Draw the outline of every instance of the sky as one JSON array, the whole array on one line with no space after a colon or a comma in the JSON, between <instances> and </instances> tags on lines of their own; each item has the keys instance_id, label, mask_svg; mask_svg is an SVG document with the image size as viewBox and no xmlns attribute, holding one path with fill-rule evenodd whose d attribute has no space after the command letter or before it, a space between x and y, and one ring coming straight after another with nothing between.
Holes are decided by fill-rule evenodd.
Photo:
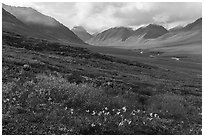
<instances>
[{"instance_id":1,"label":"sky","mask_svg":"<svg viewBox=\"0 0 204 137\"><path fill-rule=\"evenodd\" d=\"M113 27L125 26L126 27L131 27L135 29L142 26L147 25L151 23L163 25L166 29L181 25L182 26L194 21L202 16L202 2L196 2L192 3L188 2L180 2L182 3L174 2L149 2L141 3L143 2L138 3L134 2L108 2L104 3L100 2L43 2L4 2L4 4L15 6L31 7L44 14L50 16L54 18L66 26L71 29L75 26L82 26L90 33L100 32L106 29Z\"/></svg>"}]
</instances>

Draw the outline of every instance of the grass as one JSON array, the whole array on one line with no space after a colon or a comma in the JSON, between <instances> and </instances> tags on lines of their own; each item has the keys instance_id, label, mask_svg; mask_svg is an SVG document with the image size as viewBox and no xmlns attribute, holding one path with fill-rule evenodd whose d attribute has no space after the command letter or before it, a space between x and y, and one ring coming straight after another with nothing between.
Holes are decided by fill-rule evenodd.
<instances>
[{"instance_id":1,"label":"grass","mask_svg":"<svg viewBox=\"0 0 204 137\"><path fill-rule=\"evenodd\" d=\"M148 100L149 106L148 104L148 109L150 112L159 113L159 114L164 116L167 117L181 118L185 118L187 114L187 111L185 106L187 105L185 100L183 96L179 95L171 94L167 93L165 94L161 94L153 96Z\"/></svg>"},{"instance_id":2,"label":"grass","mask_svg":"<svg viewBox=\"0 0 204 137\"><path fill-rule=\"evenodd\" d=\"M101 135L120 134L160 134L201 134L202 119L201 80L196 77L189 76L173 71L166 71L154 66L150 66L142 63L123 60L91 52L85 49L71 47L51 43L34 39L28 39L21 36L16 37L8 33L3 37L4 45L3 43L2 90L2 133L6 135L22 135L28 134L41 135L56 134L60 135L64 134L68 135L85 134L97 134ZM30 70L26 71L23 68L24 64L30 65ZM45 43L43 52L37 49ZM64 55L57 54L62 50ZM22 49L22 40L24 44ZM60 45L60 51L57 49Z\"/></svg>"}]
</instances>

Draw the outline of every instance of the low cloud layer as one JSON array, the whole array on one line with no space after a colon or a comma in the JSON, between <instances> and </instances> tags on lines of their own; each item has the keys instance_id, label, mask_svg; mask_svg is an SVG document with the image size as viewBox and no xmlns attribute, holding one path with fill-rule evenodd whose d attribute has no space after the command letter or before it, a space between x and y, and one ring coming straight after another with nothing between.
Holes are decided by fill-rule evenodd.
<instances>
[{"instance_id":1,"label":"low cloud layer","mask_svg":"<svg viewBox=\"0 0 204 137\"><path fill-rule=\"evenodd\" d=\"M4 3L12 5L32 7L42 13L53 17L71 29L73 27L77 25L81 25L91 33L98 32L96 31L101 31L108 28L118 26L127 26L137 28L137 27L151 23L155 23L160 24L167 28L170 28L179 25L184 25L197 19L198 18L202 17L202 3L191 3L187 2L179 3L178 2L172 3L166 3L168 2L162 3L114 3L116 2L108 3L97 3L99 2L91 3L87 3L89 2L83 3L64 3L60 2L58 3L54 3L50 2L51 3Z\"/></svg>"}]
</instances>

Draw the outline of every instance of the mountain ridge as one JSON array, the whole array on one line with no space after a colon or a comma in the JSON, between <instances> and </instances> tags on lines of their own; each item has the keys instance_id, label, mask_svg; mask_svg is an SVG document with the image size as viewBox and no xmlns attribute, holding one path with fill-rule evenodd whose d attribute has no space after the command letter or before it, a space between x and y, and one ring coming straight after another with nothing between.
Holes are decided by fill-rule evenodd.
<instances>
[{"instance_id":1,"label":"mountain ridge","mask_svg":"<svg viewBox=\"0 0 204 137\"><path fill-rule=\"evenodd\" d=\"M3 4L2 7L8 12L13 15L19 20L28 26L29 26L31 33L36 34L36 33L40 34L44 36L44 38L51 40L57 40L59 41L75 43L84 44L84 42L68 28L61 23L59 22L55 19L49 16L43 14L34 9L25 7L18 7L10 6ZM34 36L38 37L37 35ZM29 35L29 33L26 34ZM20 33L20 30L19 31Z\"/></svg>"},{"instance_id":2,"label":"mountain ridge","mask_svg":"<svg viewBox=\"0 0 204 137\"><path fill-rule=\"evenodd\" d=\"M75 26L70 30L73 32L81 39L85 42L86 41L92 38L93 36L89 33L81 26Z\"/></svg>"}]
</instances>

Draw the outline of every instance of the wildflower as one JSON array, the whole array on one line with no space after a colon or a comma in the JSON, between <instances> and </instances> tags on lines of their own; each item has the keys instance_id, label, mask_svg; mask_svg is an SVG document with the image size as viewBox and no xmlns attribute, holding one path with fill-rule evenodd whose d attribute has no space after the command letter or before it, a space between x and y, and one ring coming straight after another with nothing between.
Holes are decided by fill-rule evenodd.
<instances>
[{"instance_id":1,"label":"wildflower","mask_svg":"<svg viewBox=\"0 0 204 137\"><path fill-rule=\"evenodd\" d=\"M97 124L101 126L103 124L99 123Z\"/></svg>"},{"instance_id":2,"label":"wildflower","mask_svg":"<svg viewBox=\"0 0 204 137\"><path fill-rule=\"evenodd\" d=\"M124 113L125 111L126 113L127 108L125 107L122 108Z\"/></svg>"},{"instance_id":3,"label":"wildflower","mask_svg":"<svg viewBox=\"0 0 204 137\"><path fill-rule=\"evenodd\" d=\"M112 111L115 111L115 109L112 109Z\"/></svg>"},{"instance_id":4,"label":"wildflower","mask_svg":"<svg viewBox=\"0 0 204 137\"><path fill-rule=\"evenodd\" d=\"M59 130L61 131L65 131L67 129L64 127L60 127Z\"/></svg>"},{"instance_id":5,"label":"wildflower","mask_svg":"<svg viewBox=\"0 0 204 137\"><path fill-rule=\"evenodd\" d=\"M49 96L48 101L51 101L53 99L51 98Z\"/></svg>"},{"instance_id":6,"label":"wildflower","mask_svg":"<svg viewBox=\"0 0 204 137\"><path fill-rule=\"evenodd\" d=\"M88 113L91 111L87 110L85 111Z\"/></svg>"},{"instance_id":7,"label":"wildflower","mask_svg":"<svg viewBox=\"0 0 204 137\"><path fill-rule=\"evenodd\" d=\"M119 126L123 126L124 122L122 120L119 124Z\"/></svg>"},{"instance_id":8,"label":"wildflower","mask_svg":"<svg viewBox=\"0 0 204 137\"><path fill-rule=\"evenodd\" d=\"M151 121L153 118L146 118Z\"/></svg>"},{"instance_id":9,"label":"wildflower","mask_svg":"<svg viewBox=\"0 0 204 137\"><path fill-rule=\"evenodd\" d=\"M135 112L139 113L141 111L139 109Z\"/></svg>"},{"instance_id":10,"label":"wildflower","mask_svg":"<svg viewBox=\"0 0 204 137\"><path fill-rule=\"evenodd\" d=\"M74 111L73 113L74 109L70 109L72 115L74 113Z\"/></svg>"},{"instance_id":11,"label":"wildflower","mask_svg":"<svg viewBox=\"0 0 204 137\"><path fill-rule=\"evenodd\" d=\"M102 113L102 111L101 111L98 113L99 117Z\"/></svg>"},{"instance_id":12,"label":"wildflower","mask_svg":"<svg viewBox=\"0 0 204 137\"><path fill-rule=\"evenodd\" d=\"M65 111L66 110L69 108L65 107Z\"/></svg>"},{"instance_id":13,"label":"wildflower","mask_svg":"<svg viewBox=\"0 0 204 137\"><path fill-rule=\"evenodd\" d=\"M152 117L153 113L150 113L150 117Z\"/></svg>"},{"instance_id":14,"label":"wildflower","mask_svg":"<svg viewBox=\"0 0 204 137\"><path fill-rule=\"evenodd\" d=\"M157 114L154 114L154 117L157 117Z\"/></svg>"},{"instance_id":15,"label":"wildflower","mask_svg":"<svg viewBox=\"0 0 204 137\"><path fill-rule=\"evenodd\" d=\"M93 110L92 115L95 115L97 113L94 111Z\"/></svg>"},{"instance_id":16,"label":"wildflower","mask_svg":"<svg viewBox=\"0 0 204 137\"><path fill-rule=\"evenodd\" d=\"M118 115L121 113L119 112L115 113Z\"/></svg>"},{"instance_id":17,"label":"wildflower","mask_svg":"<svg viewBox=\"0 0 204 137\"><path fill-rule=\"evenodd\" d=\"M105 110L108 110L107 106L106 108L105 106Z\"/></svg>"},{"instance_id":18,"label":"wildflower","mask_svg":"<svg viewBox=\"0 0 204 137\"><path fill-rule=\"evenodd\" d=\"M96 126L93 122L91 125L92 127Z\"/></svg>"}]
</instances>

